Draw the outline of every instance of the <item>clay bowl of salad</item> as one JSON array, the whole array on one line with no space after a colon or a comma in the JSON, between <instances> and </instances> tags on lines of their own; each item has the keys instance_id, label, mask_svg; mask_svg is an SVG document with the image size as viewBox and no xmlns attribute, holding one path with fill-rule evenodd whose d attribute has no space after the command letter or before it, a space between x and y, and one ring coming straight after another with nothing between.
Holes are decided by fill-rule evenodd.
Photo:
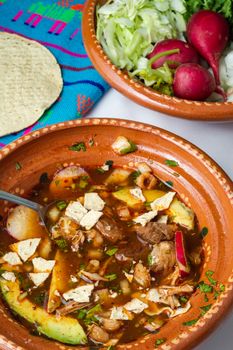
<instances>
[{"instance_id":1,"label":"clay bowl of salad","mask_svg":"<svg viewBox=\"0 0 233 350\"><path fill-rule=\"evenodd\" d=\"M95 67L110 85L134 101L146 107L165 113L183 118L202 120L233 120L233 44L232 35L233 13L231 0L223 1L183 0L147 0L137 1L117 0L105 1L88 0L84 11L83 22L83 29L84 43L88 54Z\"/></svg>"},{"instance_id":2,"label":"clay bowl of salad","mask_svg":"<svg viewBox=\"0 0 233 350\"><path fill-rule=\"evenodd\" d=\"M233 250L232 183L226 175L206 154L180 137L158 128L129 121L109 119L85 119L54 125L25 136L0 151L0 188L50 207L46 216L46 229L35 211L0 200L0 291L0 349L55 350L69 350L73 345L77 349L136 349L189 350L211 332L230 308L233 298Z\"/></svg>"}]
</instances>

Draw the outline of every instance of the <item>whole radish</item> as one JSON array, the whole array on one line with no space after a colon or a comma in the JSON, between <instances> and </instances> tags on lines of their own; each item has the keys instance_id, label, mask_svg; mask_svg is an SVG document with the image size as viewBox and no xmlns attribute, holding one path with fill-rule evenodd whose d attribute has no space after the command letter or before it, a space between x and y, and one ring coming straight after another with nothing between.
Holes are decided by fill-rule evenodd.
<instances>
[{"instance_id":1,"label":"whole radish","mask_svg":"<svg viewBox=\"0 0 233 350\"><path fill-rule=\"evenodd\" d=\"M214 78L208 70L198 64L194 63L187 63L179 66L176 70L173 83L173 87L174 95L181 98L191 100L201 101L205 100L214 92L216 88L216 84Z\"/></svg>"},{"instance_id":2,"label":"whole radish","mask_svg":"<svg viewBox=\"0 0 233 350\"><path fill-rule=\"evenodd\" d=\"M189 41L206 61L208 62L212 69L216 80L217 85L220 85L219 72L219 59L222 52L225 48L229 39L229 25L225 18L221 14L208 10L201 10L193 15L190 19L187 26L187 36Z\"/></svg>"},{"instance_id":3,"label":"whole radish","mask_svg":"<svg viewBox=\"0 0 233 350\"><path fill-rule=\"evenodd\" d=\"M154 57L161 53L165 53L171 50L177 49L180 51L179 52L164 56L157 59L152 63L152 68L156 69L157 68L161 67L165 62L167 62L170 68L175 68L179 65L183 63L193 62L198 64L199 60L199 56L195 49L188 43L178 39L167 39L162 41L161 41L156 44L153 50L147 57L153 61L153 57Z\"/></svg>"}]
</instances>

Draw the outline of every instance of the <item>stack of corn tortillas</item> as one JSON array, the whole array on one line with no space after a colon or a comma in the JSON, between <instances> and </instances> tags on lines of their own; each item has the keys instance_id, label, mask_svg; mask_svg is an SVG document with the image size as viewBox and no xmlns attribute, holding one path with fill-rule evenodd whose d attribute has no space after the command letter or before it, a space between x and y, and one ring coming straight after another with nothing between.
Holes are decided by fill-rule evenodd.
<instances>
[{"instance_id":1,"label":"stack of corn tortillas","mask_svg":"<svg viewBox=\"0 0 233 350\"><path fill-rule=\"evenodd\" d=\"M21 130L31 125L37 121L47 108L53 104L60 94L62 89L62 80L60 67L52 54L45 47L34 41L23 38L17 35L0 32L0 136Z\"/></svg>"}]
</instances>

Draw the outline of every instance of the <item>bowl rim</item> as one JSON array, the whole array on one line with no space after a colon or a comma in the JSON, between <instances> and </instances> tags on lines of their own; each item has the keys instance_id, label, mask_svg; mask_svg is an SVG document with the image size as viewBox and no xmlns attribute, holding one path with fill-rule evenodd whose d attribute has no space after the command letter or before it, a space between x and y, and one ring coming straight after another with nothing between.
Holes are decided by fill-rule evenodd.
<instances>
[{"instance_id":1,"label":"bowl rim","mask_svg":"<svg viewBox=\"0 0 233 350\"><path fill-rule=\"evenodd\" d=\"M229 199L229 203L233 206L233 183L229 177L221 167L206 153L192 143L181 137L167 130L145 123L122 119L106 118L85 118L70 121L57 123L32 132L17 139L0 150L0 162L6 157L17 149L31 142L36 139L57 131L71 129L79 127L98 126L122 127L127 129L131 129L156 135L181 148L195 157L205 166L207 170L219 183L223 191ZM187 331L177 335L176 339L178 343L174 344L174 348L180 350L192 348L212 333L219 323L227 314L233 304L233 271L229 277L226 291L219 296L219 302L213 304L213 309L217 308L217 312L214 310L212 314L208 312L208 316L205 320L205 315L195 326L187 328ZM0 348L5 349L18 350L25 350L28 348L19 346L16 342L10 341L0 333ZM189 335L192 336L188 346L181 341L186 341ZM173 348L166 345L165 347L161 346L162 350L172 350ZM123 344L116 348L123 349L130 346ZM218 308L219 304L223 308ZM205 323L200 321L204 319ZM148 337L147 335L144 339Z\"/></svg>"},{"instance_id":2,"label":"bowl rim","mask_svg":"<svg viewBox=\"0 0 233 350\"><path fill-rule=\"evenodd\" d=\"M97 0L87 0L84 7L82 25L83 40L86 51L95 68L100 74L111 86L130 99L143 106L169 115L185 119L193 120L214 121L228 121L233 120L233 102L209 102L193 101L161 94L137 81L130 77L127 72L116 67L105 53L95 34L95 12Z\"/></svg>"}]
</instances>

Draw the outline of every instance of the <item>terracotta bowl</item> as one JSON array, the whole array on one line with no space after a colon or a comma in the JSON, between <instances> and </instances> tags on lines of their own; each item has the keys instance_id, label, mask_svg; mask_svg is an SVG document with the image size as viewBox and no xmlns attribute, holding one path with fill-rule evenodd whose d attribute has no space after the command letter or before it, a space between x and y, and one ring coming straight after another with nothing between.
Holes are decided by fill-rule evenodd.
<instances>
[{"instance_id":1,"label":"terracotta bowl","mask_svg":"<svg viewBox=\"0 0 233 350\"><path fill-rule=\"evenodd\" d=\"M84 44L87 52L95 68L111 86L130 99L139 104L150 109L182 118L193 120L199 120L220 121L233 120L233 102L203 102L186 100L161 94L150 88L145 86L138 80L130 78L127 72L116 67L105 54L95 34L95 10L97 4L103 4L106 0L87 0L86 3L83 15L82 27Z\"/></svg>"},{"instance_id":2,"label":"terracotta bowl","mask_svg":"<svg viewBox=\"0 0 233 350\"><path fill-rule=\"evenodd\" d=\"M201 228L206 227L210 230L204 240L205 261L201 279L207 281L205 274L207 270L214 271L214 278L225 285L225 289L215 301L211 293L208 304L212 304L211 308L194 326L184 326L183 323L196 318L200 315L200 307L206 305L203 294L198 290L191 298L192 308L188 312L169 321L160 331L157 335L148 335L128 344L117 346L117 349L134 349L147 350L154 349L156 340L161 339L167 340L159 347L163 350L189 350L211 332L229 310L233 300L233 237L232 233L233 221L233 191L232 182L213 160L196 147L178 136L161 129L152 126L131 121L108 119L84 119L54 125L32 133L19 139L4 148L0 152L0 189L23 195L38 183L41 173L46 172L52 175L58 165L63 164L77 163L83 166L101 166L107 159L112 159L115 164L133 166L136 161L148 161L157 176L166 181L172 181L175 189L179 194L185 203L193 208L197 216ZM13 319L4 305L0 303L0 348L15 350L71 350L71 347L44 338L31 335L27 329ZM121 135L126 136L138 145L138 151L124 156L117 156L112 150L110 146L115 138ZM75 152L68 149L70 145L83 140L87 146L86 152ZM166 159L176 160L180 165L176 167L170 167L165 164ZM4 215L7 210L8 203L0 201L0 214ZM94 148L88 145L89 138L94 138ZM16 161L22 165L21 170L16 171Z\"/></svg>"}]
</instances>

